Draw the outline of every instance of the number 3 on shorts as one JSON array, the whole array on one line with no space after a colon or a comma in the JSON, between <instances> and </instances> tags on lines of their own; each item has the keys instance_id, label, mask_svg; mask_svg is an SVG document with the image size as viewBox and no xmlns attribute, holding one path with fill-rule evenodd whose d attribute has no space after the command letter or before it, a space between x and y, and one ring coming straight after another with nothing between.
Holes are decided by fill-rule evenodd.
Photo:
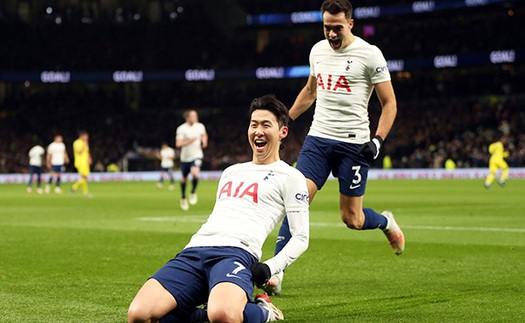
<instances>
[{"instance_id":1,"label":"number 3 on shorts","mask_svg":"<svg viewBox=\"0 0 525 323\"><path fill-rule=\"evenodd\" d=\"M360 182L361 184L362 177L360 173L361 166L357 165L359 166L353 166L352 169L353 170L355 171L354 178L352 181L353 186L352 184L350 187L350 188L354 188L358 186L359 186Z\"/></svg>"}]
</instances>

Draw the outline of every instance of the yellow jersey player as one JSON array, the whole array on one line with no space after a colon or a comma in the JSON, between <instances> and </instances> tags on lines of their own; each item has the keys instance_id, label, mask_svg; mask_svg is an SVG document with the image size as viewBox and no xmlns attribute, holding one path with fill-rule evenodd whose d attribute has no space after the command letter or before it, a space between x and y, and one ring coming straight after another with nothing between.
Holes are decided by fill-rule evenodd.
<instances>
[{"instance_id":1,"label":"yellow jersey player","mask_svg":"<svg viewBox=\"0 0 525 323\"><path fill-rule=\"evenodd\" d=\"M499 185L503 187L508 176L509 171L509 167L505 159L505 158L509 156L509 152L505 150L505 146L509 139L505 136L500 139L500 140L490 144L488 150L491 155L489 162L489 167L490 173L487 177L484 185L487 189L491 187L491 185L496 177L497 172L501 170L498 180Z\"/></svg>"},{"instance_id":2,"label":"yellow jersey player","mask_svg":"<svg viewBox=\"0 0 525 323\"><path fill-rule=\"evenodd\" d=\"M80 131L78 139L73 142L74 160L74 165L78 172L81 177L72 185L71 190L74 194L80 185L83 193L87 198L93 196L89 193L87 180L90 173L90 166L92 163L92 158L89 147L89 135L87 131Z\"/></svg>"}]
</instances>

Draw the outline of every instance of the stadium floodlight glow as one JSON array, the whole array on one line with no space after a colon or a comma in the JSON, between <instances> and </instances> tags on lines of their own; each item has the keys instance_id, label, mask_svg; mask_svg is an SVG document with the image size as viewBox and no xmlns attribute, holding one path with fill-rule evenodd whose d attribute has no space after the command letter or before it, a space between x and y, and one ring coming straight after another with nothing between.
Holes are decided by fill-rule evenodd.
<instances>
[{"instance_id":1,"label":"stadium floodlight glow","mask_svg":"<svg viewBox=\"0 0 525 323\"><path fill-rule=\"evenodd\" d=\"M118 83L131 82L135 82L135 83L144 81L143 80L143 72L141 71L117 71L113 72L113 81Z\"/></svg>"},{"instance_id":2,"label":"stadium floodlight glow","mask_svg":"<svg viewBox=\"0 0 525 323\"><path fill-rule=\"evenodd\" d=\"M42 83L69 83L71 80L71 73L68 71L42 71L40 75L40 79Z\"/></svg>"},{"instance_id":3,"label":"stadium floodlight glow","mask_svg":"<svg viewBox=\"0 0 525 323\"><path fill-rule=\"evenodd\" d=\"M494 64L505 63L511 63L515 62L516 56L515 50L500 50L496 51L492 51L490 54L490 62Z\"/></svg>"},{"instance_id":4,"label":"stadium floodlight glow","mask_svg":"<svg viewBox=\"0 0 525 323\"><path fill-rule=\"evenodd\" d=\"M185 71L185 79L188 81L211 81L215 80L215 70L213 69L189 69Z\"/></svg>"}]
</instances>

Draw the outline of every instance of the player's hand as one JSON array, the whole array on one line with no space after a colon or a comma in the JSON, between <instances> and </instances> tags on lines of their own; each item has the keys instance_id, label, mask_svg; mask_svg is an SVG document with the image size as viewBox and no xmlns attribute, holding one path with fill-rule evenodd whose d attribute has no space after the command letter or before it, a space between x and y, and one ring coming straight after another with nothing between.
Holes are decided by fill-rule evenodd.
<instances>
[{"instance_id":1,"label":"player's hand","mask_svg":"<svg viewBox=\"0 0 525 323\"><path fill-rule=\"evenodd\" d=\"M362 155L369 163L372 163L378 156L383 143L383 139L379 136L375 136L372 140L362 145L361 146L358 152L358 154Z\"/></svg>"},{"instance_id":2,"label":"player's hand","mask_svg":"<svg viewBox=\"0 0 525 323\"><path fill-rule=\"evenodd\" d=\"M258 285L256 286L261 286L267 283L271 276L271 272L269 267L267 264L260 262L255 262L250 268L252 275L252 280Z\"/></svg>"}]
</instances>

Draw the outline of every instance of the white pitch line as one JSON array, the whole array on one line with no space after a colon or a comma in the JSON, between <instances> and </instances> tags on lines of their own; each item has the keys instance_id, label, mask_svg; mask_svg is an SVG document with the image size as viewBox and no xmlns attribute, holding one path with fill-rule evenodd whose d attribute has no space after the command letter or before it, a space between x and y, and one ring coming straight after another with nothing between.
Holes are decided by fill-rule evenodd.
<instances>
[{"instance_id":1,"label":"white pitch line","mask_svg":"<svg viewBox=\"0 0 525 323\"><path fill-rule=\"evenodd\" d=\"M139 221L160 222L205 222L207 218L208 217L202 216L172 216L170 217L141 217L136 219Z\"/></svg>"},{"instance_id":2,"label":"white pitch line","mask_svg":"<svg viewBox=\"0 0 525 323\"><path fill-rule=\"evenodd\" d=\"M444 226L427 226L407 225L403 225L400 227L404 229L427 230L452 231L463 231L496 232L506 232L525 233L525 228L501 228L479 227L466 227ZM309 225L320 227L346 227L343 223L331 223L313 222Z\"/></svg>"},{"instance_id":3,"label":"white pitch line","mask_svg":"<svg viewBox=\"0 0 525 323\"><path fill-rule=\"evenodd\" d=\"M466 231L489 232L502 232L525 233L525 228L502 228L480 227L467 227L445 226L429 226L407 225L402 225L402 229L426 230L449 231ZM171 217L143 217L137 218L138 221L161 222L185 222L204 223L207 217L203 216L173 216ZM342 223L311 222L310 225L316 227L347 227Z\"/></svg>"}]
</instances>

